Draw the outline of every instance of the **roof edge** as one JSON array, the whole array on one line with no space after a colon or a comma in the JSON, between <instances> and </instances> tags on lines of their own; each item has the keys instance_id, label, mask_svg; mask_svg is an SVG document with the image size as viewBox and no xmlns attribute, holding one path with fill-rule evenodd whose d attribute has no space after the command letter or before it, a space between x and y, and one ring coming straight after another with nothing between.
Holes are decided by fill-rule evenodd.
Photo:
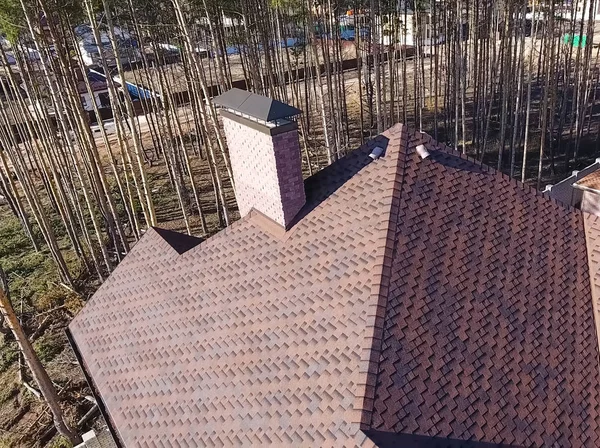
<instances>
[{"instance_id":1,"label":"roof edge","mask_svg":"<svg viewBox=\"0 0 600 448\"><path fill-rule=\"evenodd\" d=\"M580 210L572 205L566 204L554 198L550 194L537 189L537 188L512 177L504 172L484 163L483 162L465 154L458 150L443 143L438 142L430 135L424 132L419 132L425 137L427 142L434 145L438 151L442 151L477 165L491 174L502 178L517 185L521 190L529 194L540 197L560 207L571 211L580 212Z\"/></svg>"},{"instance_id":2,"label":"roof edge","mask_svg":"<svg viewBox=\"0 0 600 448\"><path fill-rule=\"evenodd\" d=\"M88 369L84 359L72 334L68 327L65 330L66 337L74 353L80 367L84 375L84 377L91 391L100 412L105 421L114 442L118 448L123 448L125 446L111 417L105 402L104 402Z\"/></svg>"},{"instance_id":3,"label":"roof edge","mask_svg":"<svg viewBox=\"0 0 600 448\"><path fill-rule=\"evenodd\" d=\"M400 433L371 429L364 432L379 448L394 448L399 446L409 448L438 448L442 447L447 448L526 448L521 446L499 443L484 442L454 438L447 438L441 435L430 436L423 434L418 434Z\"/></svg>"},{"instance_id":4,"label":"roof edge","mask_svg":"<svg viewBox=\"0 0 600 448\"><path fill-rule=\"evenodd\" d=\"M600 194L600 189L598 189L590 187L583 185L578 182L574 182L576 183L573 183L573 187L579 190L583 191L587 191L592 192L598 194Z\"/></svg>"}]
</instances>

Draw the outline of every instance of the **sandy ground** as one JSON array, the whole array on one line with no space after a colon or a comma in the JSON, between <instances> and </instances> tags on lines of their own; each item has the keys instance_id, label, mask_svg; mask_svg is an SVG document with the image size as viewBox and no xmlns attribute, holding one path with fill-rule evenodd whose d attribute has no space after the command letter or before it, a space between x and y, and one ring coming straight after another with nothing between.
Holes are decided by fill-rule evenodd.
<instances>
[{"instance_id":1,"label":"sandy ground","mask_svg":"<svg viewBox=\"0 0 600 448\"><path fill-rule=\"evenodd\" d=\"M186 83L184 69L182 63L173 63L163 67L164 75L168 84L170 89L174 92L180 92L187 91L188 87ZM160 91L158 76L155 68L150 68L147 73L145 69L137 69L126 72L125 76L126 80L133 83L137 83L150 88L153 86L156 91ZM244 70L241 55L228 55L230 77L232 81L240 80L244 79ZM217 64L214 58L202 58L200 61L206 72L208 86L218 84L217 71ZM356 52L355 43L351 41L342 41L342 59L347 60L356 58ZM292 68L299 68L304 66L304 57L301 50L288 49ZM318 52L321 63L324 61L324 51L319 47ZM283 50L281 56L285 67L288 67L287 58ZM263 56L260 62L263 68L263 72L267 70L265 68L266 61ZM311 55L307 53L308 60L310 60ZM330 54L334 51L330 49ZM245 71L249 71L248 66ZM311 51L307 48L307 52Z\"/></svg>"}]
</instances>

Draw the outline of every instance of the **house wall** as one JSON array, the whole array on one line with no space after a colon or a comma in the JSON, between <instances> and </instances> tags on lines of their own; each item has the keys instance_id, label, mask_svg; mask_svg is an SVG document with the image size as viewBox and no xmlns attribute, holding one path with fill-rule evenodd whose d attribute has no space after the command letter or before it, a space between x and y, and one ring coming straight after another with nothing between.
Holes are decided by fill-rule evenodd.
<instances>
[{"instance_id":1,"label":"house wall","mask_svg":"<svg viewBox=\"0 0 600 448\"><path fill-rule=\"evenodd\" d=\"M581 203L583 196L582 191L574 187L574 184L589 174L599 169L600 169L600 159L597 159L595 163L579 171L573 171L571 175L562 181L554 185L547 185L544 192L561 203L571 206L577 206Z\"/></svg>"},{"instance_id":2,"label":"house wall","mask_svg":"<svg viewBox=\"0 0 600 448\"><path fill-rule=\"evenodd\" d=\"M87 93L80 94L80 96L83 104L86 111L93 111L93 105L91 101L91 97L91 96ZM104 93L108 93L108 92L107 88L106 90L100 90L93 92L96 103L99 108L103 107L100 98L100 94Z\"/></svg>"},{"instance_id":3,"label":"house wall","mask_svg":"<svg viewBox=\"0 0 600 448\"><path fill-rule=\"evenodd\" d=\"M564 19L570 20L574 19L578 21L583 20L589 20L589 14L590 2L582 2L576 4L574 15L571 11L571 7L570 4L565 5L563 10L557 14ZM594 0L595 6L594 8L595 14L592 19L595 21L600 21L600 1Z\"/></svg>"},{"instance_id":4,"label":"house wall","mask_svg":"<svg viewBox=\"0 0 600 448\"><path fill-rule=\"evenodd\" d=\"M93 110L93 106L91 102L91 97L88 93L87 93L80 94L80 95L83 106L86 111L90 111Z\"/></svg>"}]
</instances>

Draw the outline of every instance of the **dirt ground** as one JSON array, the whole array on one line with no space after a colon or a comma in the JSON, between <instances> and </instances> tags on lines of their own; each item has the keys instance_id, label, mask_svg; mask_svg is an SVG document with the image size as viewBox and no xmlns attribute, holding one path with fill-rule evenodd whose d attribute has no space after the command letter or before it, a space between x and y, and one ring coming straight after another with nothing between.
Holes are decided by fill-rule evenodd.
<instances>
[{"instance_id":1,"label":"dirt ground","mask_svg":"<svg viewBox=\"0 0 600 448\"><path fill-rule=\"evenodd\" d=\"M125 77L126 81L139 84L148 88L152 88L156 91L160 91L157 69L150 68L147 74L145 69L139 68L125 72ZM188 90L183 65L177 62L164 66L164 71L169 88L173 92L183 92ZM240 55L228 55L228 71L231 81L243 80L245 78L244 73L244 67ZM214 58L204 58L199 61L206 71L207 86L217 85L219 82L217 75L217 64ZM288 48L288 52L292 69L304 67L304 58L302 48ZM342 41L342 59L347 60L356 58L356 50L355 43L351 41ZM323 64L325 53L320 47L318 51L319 59ZM288 66L285 50L282 50L283 65L287 68ZM265 66L266 62L264 57L262 57L260 63ZM310 61L310 55L306 56ZM249 68L245 67L247 73Z\"/></svg>"}]
</instances>

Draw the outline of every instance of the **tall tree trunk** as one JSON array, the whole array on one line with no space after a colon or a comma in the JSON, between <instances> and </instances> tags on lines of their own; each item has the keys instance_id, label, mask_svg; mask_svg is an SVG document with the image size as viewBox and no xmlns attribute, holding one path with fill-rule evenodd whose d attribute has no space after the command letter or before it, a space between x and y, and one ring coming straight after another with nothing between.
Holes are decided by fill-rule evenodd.
<instances>
[{"instance_id":1,"label":"tall tree trunk","mask_svg":"<svg viewBox=\"0 0 600 448\"><path fill-rule=\"evenodd\" d=\"M526 168L528 144L528 140L530 124L531 110L532 83L533 61L533 56L535 49L538 27L538 21L537 19L538 13L536 9L536 5L534 2L532 9L532 25L533 31L531 39L531 44L527 74L527 93L526 112L524 144L523 149L523 158L521 172L521 182L525 184L526 178Z\"/></svg>"},{"instance_id":2,"label":"tall tree trunk","mask_svg":"<svg viewBox=\"0 0 600 448\"><path fill-rule=\"evenodd\" d=\"M0 310L6 322L8 327L12 332L19 347L25 361L31 371L32 375L52 413L54 424L58 432L70 441L74 445L81 443L82 439L65 421L59 398L55 388L51 380L36 354L21 325L13 309L10 299L8 282L5 274L0 266Z\"/></svg>"}]
</instances>

